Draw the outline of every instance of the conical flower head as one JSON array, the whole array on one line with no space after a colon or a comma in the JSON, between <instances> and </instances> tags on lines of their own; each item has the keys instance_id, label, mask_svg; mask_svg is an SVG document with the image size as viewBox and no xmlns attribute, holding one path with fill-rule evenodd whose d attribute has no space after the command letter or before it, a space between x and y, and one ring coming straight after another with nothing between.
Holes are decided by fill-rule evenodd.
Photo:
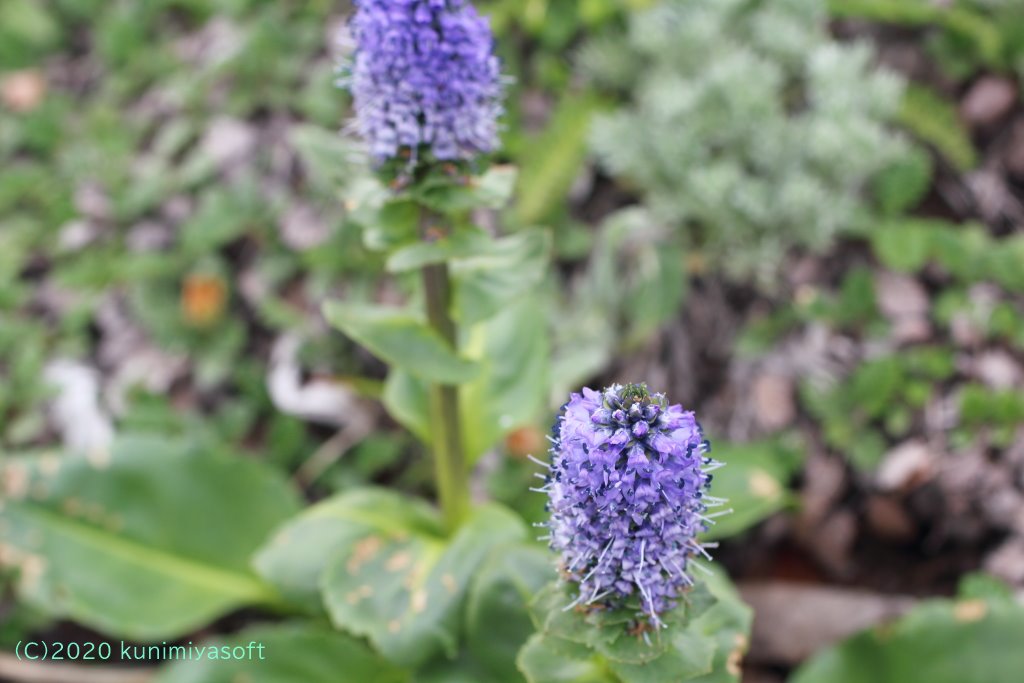
<instances>
[{"instance_id":1,"label":"conical flower head","mask_svg":"<svg viewBox=\"0 0 1024 683\"><path fill-rule=\"evenodd\" d=\"M706 490L713 476L708 471L716 465L706 454L710 448L693 413L685 411L678 405L668 405L663 394L650 394L644 385L614 385L601 392L586 388L570 397L554 427L550 475L545 489L549 494L551 546L561 554L563 576L579 585L579 595L575 603L613 608L635 606L653 626L660 625L659 615L674 607L681 592L693 583L687 573L689 559L696 553L705 553L695 536L706 529Z\"/></svg>"},{"instance_id":2,"label":"conical flower head","mask_svg":"<svg viewBox=\"0 0 1024 683\"><path fill-rule=\"evenodd\" d=\"M467 0L356 0L357 10L351 25L356 44L355 54L341 83L353 92L357 131L368 141L371 154L378 163L397 158L415 159L423 151L428 151L435 160L463 161L494 150L498 143L498 126L503 88L498 59L493 54L494 39L488 23Z\"/></svg>"}]
</instances>

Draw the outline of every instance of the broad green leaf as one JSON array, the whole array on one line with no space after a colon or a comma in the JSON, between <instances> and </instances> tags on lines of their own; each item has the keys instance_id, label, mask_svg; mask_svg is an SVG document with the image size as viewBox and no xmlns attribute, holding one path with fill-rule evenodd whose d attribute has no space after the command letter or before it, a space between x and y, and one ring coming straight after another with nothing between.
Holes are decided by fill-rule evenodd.
<instances>
[{"instance_id":1,"label":"broad green leaf","mask_svg":"<svg viewBox=\"0 0 1024 683\"><path fill-rule=\"evenodd\" d=\"M476 379L460 387L460 413L462 418L464 450L469 461L473 462L511 430L531 422L545 406L550 349L547 334L547 319L542 298L528 295L510 305L501 313L473 330L465 351L468 356L476 359L480 371ZM426 384L402 369L392 369L385 386L384 401L389 412L422 440L430 442L429 408Z\"/></svg>"},{"instance_id":2,"label":"broad green leaf","mask_svg":"<svg viewBox=\"0 0 1024 683\"><path fill-rule=\"evenodd\" d=\"M427 384L400 368L392 368L389 372L385 385L382 400L389 414L425 443L431 443L429 400Z\"/></svg>"},{"instance_id":3,"label":"broad green leaf","mask_svg":"<svg viewBox=\"0 0 1024 683\"><path fill-rule=\"evenodd\" d=\"M279 528L274 535L255 555L254 566L258 573L277 588L286 598L310 611L322 610L320 587L322 574L337 554L371 533L403 534L411 531L425 536L442 537L443 531L435 510L424 501L384 489L366 488L345 492L316 504Z\"/></svg>"},{"instance_id":4,"label":"broad green leaf","mask_svg":"<svg viewBox=\"0 0 1024 683\"><path fill-rule=\"evenodd\" d=\"M791 679L792 683L906 683L910 681L926 681L930 683L1018 683L1024 670L1024 650L1019 646L1024 640L1024 608L1011 599L994 597L985 599L975 597L957 600L931 600L923 603L899 621L864 632L818 654L796 672Z\"/></svg>"},{"instance_id":5,"label":"broad green leaf","mask_svg":"<svg viewBox=\"0 0 1024 683\"><path fill-rule=\"evenodd\" d=\"M713 637L695 632L691 629L681 630L672 637L671 648L661 656L649 661L638 663L631 663L609 659L608 666L618 677L622 683L674 683L691 679L711 672L716 643Z\"/></svg>"},{"instance_id":6,"label":"broad green leaf","mask_svg":"<svg viewBox=\"0 0 1024 683\"><path fill-rule=\"evenodd\" d=\"M374 251L386 251L416 242L419 238L419 226L421 210L414 202L406 199L393 199L386 188L373 178L367 178L354 183L347 192L345 205L353 221L363 226L363 241L367 249Z\"/></svg>"},{"instance_id":7,"label":"broad green leaf","mask_svg":"<svg viewBox=\"0 0 1024 683\"><path fill-rule=\"evenodd\" d=\"M110 453L98 453L92 458L47 456L11 458L0 469L5 497L0 506L0 527L5 528L6 550L21 568L20 597L56 616L69 618L108 634L141 640L179 637L229 611L245 605L279 602L278 594L249 571L249 558L273 527L298 510L295 494L279 476L254 461L213 452L199 452L190 446L161 437L122 437Z\"/></svg>"},{"instance_id":8,"label":"broad green leaf","mask_svg":"<svg viewBox=\"0 0 1024 683\"><path fill-rule=\"evenodd\" d=\"M510 304L503 311L475 330L466 349L467 354L476 359L481 369L477 378L460 389L460 408L464 429L464 439L467 456L472 462L513 429L532 423L546 406L550 352L547 311L544 298L529 294Z\"/></svg>"},{"instance_id":9,"label":"broad green leaf","mask_svg":"<svg viewBox=\"0 0 1024 683\"><path fill-rule=\"evenodd\" d=\"M460 357L440 335L411 314L399 310L338 302L328 302L324 307L324 315L331 324L379 357L393 366L401 368L426 381L449 384L460 384L473 378L479 372L476 364Z\"/></svg>"},{"instance_id":10,"label":"broad green leaf","mask_svg":"<svg viewBox=\"0 0 1024 683\"><path fill-rule=\"evenodd\" d=\"M641 637L629 634L627 630L639 611L639 605L627 605L612 611L598 610L587 612L565 609L577 597L575 585L557 581L540 590L529 605L530 615L538 631L550 636L585 646L596 651L609 661L630 665L642 665L653 661L669 653L675 646L675 637L714 605L717 600L704 583L700 583L682 596L676 609L660 615L667 628Z\"/></svg>"},{"instance_id":11,"label":"broad green leaf","mask_svg":"<svg viewBox=\"0 0 1024 683\"><path fill-rule=\"evenodd\" d=\"M519 173L516 167L504 165L490 167L485 174L475 181L474 188L481 206L494 209L501 209L511 200Z\"/></svg>"},{"instance_id":12,"label":"broad green leaf","mask_svg":"<svg viewBox=\"0 0 1024 683\"><path fill-rule=\"evenodd\" d=\"M311 623L287 623L278 625L253 627L227 639L218 639L192 645L191 655L196 659L176 662L164 669L157 679L157 683L220 683L240 681L255 683L403 683L410 680L409 675L370 650L365 644L348 635Z\"/></svg>"},{"instance_id":13,"label":"broad green leaf","mask_svg":"<svg viewBox=\"0 0 1024 683\"><path fill-rule=\"evenodd\" d=\"M522 540L526 534L520 518L498 506L491 505L480 508L450 539L417 528L372 528L337 550L321 579L325 604L335 625L356 634L367 636L378 650L391 661L410 666L423 664L441 652L454 656L457 650L463 604L470 579L492 548ZM381 514L378 504L371 511Z\"/></svg>"},{"instance_id":14,"label":"broad green leaf","mask_svg":"<svg viewBox=\"0 0 1024 683\"><path fill-rule=\"evenodd\" d=\"M557 638L538 633L531 636L517 657L517 665L529 683L618 683L617 679L598 658L596 654L590 651L586 647Z\"/></svg>"},{"instance_id":15,"label":"broad green leaf","mask_svg":"<svg viewBox=\"0 0 1024 683\"><path fill-rule=\"evenodd\" d=\"M738 683L741 673L740 665L749 645L749 638L754 612L744 603L720 566L711 574L704 577L705 583L717 600L713 606L697 618L693 628L713 638L717 641L711 672L693 679L693 683Z\"/></svg>"},{"instance_id":16,"label":"broad green leaf","mask_svg":"<svg viewBox=\"0 0 1024 683\"><path fill-rule=\"evenodd\" d=\"M772 441L765 441L745 444L713 442L714 450L712 455L726 465L715 471L710 494L729 500L722 508L711 508L712 512L728 509L733 509L731 513L714 519L714 523L703 537L709 540L723 538L738 534L792 503L794 499L787 487L794 459L787 449Z\"/></svg>"},{"instance_id":17,"label":"broad green leaf","mask_svg":"<svg viewBox=\"0 0 1024 683\"><path fill-rule=\"evenodd\" d=\"M446 262L456 258L465 258L488 252L493 246L493 240L484 232L475 228L458 229L452 234L435 241L422 241L405 246L392 253L387 262L387 269L391 272L403 272L420 268L427 265Z\"/></svg>"},{"instance_id":18,"label":"broad green leaf","mask_svg":"<svg viewBox=\"0 0 1024 683\"><path fill-rule=\"evenodd\" d=\"M538 285L547 273L551 251L551 236L547 231L530 230L495 241L487 252L455 260L452 264L452 275L455 285L453 306L456 318L465 325L473 324L490 318L513 301Z\"/></svg>"},{"instance_id":19,"label":"broad green leaf","mask_svg":"<svg viewBox=\"0 0 1024 683\"><path fill-rule=\"evenodd\" d=\"M479 571L470 590L466 613L467 647L477 662L483 665L495 681L514 683L523 680L515 665L516 656L534 630L532 621L526 607L534 595L555 576L554 558L550 552L535 546L520 545L507 548L496 548Z\"/></svg>"},{"instance_id":20,"label":"broad green leaf","mask_svg":"<svg viewBox=\"0 0 1024 683\"><path fill-rule=\"evenodd\" d=\"M455 659L442 655L421 666L416 669L412 683L484 683L505 683L494 679L489 670L481 665L468 651L462 650ZM517 683L521 683L522 677L515 679ZM494 625L488 625L489 629Z\"/></svg>"},{"instance_id":21,"label":"broad green leaf","mask_svg":"<svg viewBox=\"0 0 1024 683\"><path fill-rule=\"evenodd\" d=\"M529 607L538 631L519 654L518 665L530 680L564 680L545 671L583 672L599 671L615 675L610 679L624 683L676 683L687 680L697 680L703 683L734 683L738 679L740 658L745 651L751 620L750 610L740 602L727 579L714 574L684 595L678 608L661 616L667 628L640 636L630 632L637 613L636 608L623 608L610 612L565 610L574 588L555 582L539 592Z\"/></svg>"},{"instance_id":22,"label":"broad green leaf","mask_svg":"<svg viewBox=\"0 0 1024 683\"><path fill-rule=\"evenodd\" d=\"M450 215L478 208L502 209L508 202L513 192L518 172L514 166L491 166L482 176L467 178L465 183L453 183L449 178L441 178L438 183L424 182L416 193L418 197L427 207L446 215Z\"/></svg>"}]
</instances>

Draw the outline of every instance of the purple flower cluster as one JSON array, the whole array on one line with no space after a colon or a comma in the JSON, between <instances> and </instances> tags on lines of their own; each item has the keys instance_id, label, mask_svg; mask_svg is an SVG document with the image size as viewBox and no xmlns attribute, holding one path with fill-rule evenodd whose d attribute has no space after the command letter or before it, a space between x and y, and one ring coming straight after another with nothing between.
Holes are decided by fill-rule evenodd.
<instances>
[{"instance_id":1,"label":"purple flower cluster","mask_svg":"<svg viewBox=\"0 0 1024 683\"><path fill-rule=\"evenodd\" d=\"M659 615L675 607L678 595L693 582L687 573L689 559L695 554L708 554L695 537L708 525L707 506L725 502L704 494L713 476L708 472L720 465L707 456L709 446L693 413L668 404L663 394L650 394L644 385L614 385L600 392L586 388L570 397L554 427L551 468L543 490L549 494L551 547L561 554L563 575L579 585L579 597L572 603L613 608L635 606L653 626L661 626Z\"/></svg>"},{"instance_id":2,"label":"purple flower cluster","mask_svg":"<svg viewBox=\"0 0 1024 683\"><path fill-rule=\"evenodd\" d=\"M422 146L437 160L462 161L494 150L498 143L498 118L502 111L503 84L498 60L493 53L494 40L487 20L479 16L468 0L356 0L357 11L351 23L357 49L341 83L350 89L354 98L357 131L369 142L371 155L379 162L400 157L415 161Z\"/></svg>"}]
</instances>

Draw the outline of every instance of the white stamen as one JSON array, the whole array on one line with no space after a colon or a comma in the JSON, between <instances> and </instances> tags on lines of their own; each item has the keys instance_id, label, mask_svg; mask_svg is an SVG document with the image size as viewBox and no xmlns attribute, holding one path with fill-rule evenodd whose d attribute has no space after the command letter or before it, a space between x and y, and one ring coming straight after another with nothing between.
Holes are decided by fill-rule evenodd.
<instances>
[{"instance_id":1,"label":"white stamen","mask_svg":"<svg viewBox=\"0 0 1024 683\"><path fill-rule=\"evenodd\" d=\"M542 461L536 458L532 455L527 454L527 458L535 463L544 467L549 470L552 468L549 464Z\"/></svg>"}]
</instances>

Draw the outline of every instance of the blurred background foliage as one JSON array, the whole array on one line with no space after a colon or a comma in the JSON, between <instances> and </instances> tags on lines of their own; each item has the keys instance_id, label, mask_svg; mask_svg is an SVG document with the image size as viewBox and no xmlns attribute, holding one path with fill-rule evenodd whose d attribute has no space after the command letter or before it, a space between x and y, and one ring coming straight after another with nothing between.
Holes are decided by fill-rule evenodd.
<instances>
[{"instance_id":1,"label":"blurred background foliage","mask_svg":"<svg viewBox=\"0 0 1024 683\"><path fill-rule=\"evenodd\" d=\"M863 662L882 662L869 680L911 682L915 663L953 652L975 665L949 681L1015 682L1014 649L991 646L1021 629L1020 609L1004 589L953 596L963 574L983 569L1020 591L1024 583L1024 7L1020 0L781 0L765 3L736 0L494 0L478 3L491 17L511 80L502 162L519 167L512 203L474 216L486 228L509 239L536 225L550 230L551 245L510 241L497 256L523 272L523 281L489 283L490 301L510 301L529 279L539 290L503 314L504 327L473 340L477 352L501 359L476 392L498 398L482 407L469 437L481 457L475 487L536 522L543 514L525 455L544 453L546 428L562 399L582 384L643 379L700 414L727 466L715 484L737 511L715 527L723 562L738 581L789 579L931 598L884 632L870 632L820 654L794 676L798 682L864 680ZM352 143L340 135L349 102L333 84L345 3L244 0L0 0L0 429L6 497L25 492L17 455L60 447L85 453L108 447L117 434L145 433L170 445L162 467L141 475L130 453L116 457L110 480L171 484L196 466L210 484L232 481L213 452L260 462L249 483L271 500L232 547L174 537L175 523L93 476L70 456L59 467L67 482L41 494L57 511L116 537L130 518L155 551L197 558L238 581L237 594L215 600L184 580L194 610L154 600L152 617L183 633L247 603L267 588L249 572L249 558L298 504L286 476L311 500L367 482L422 494L430 488L409 388L385 382L385 366L328 328L319 307L327 297L394 303L411 295L409 276L374 252L365 169ZM96 599L105 579L79 586L72 605L54 587L81 578L73 571L33 584L31 563L10 556L0 575L0 644L67 617L103 632L142 638L158 633ZM53 519L19 519L10 512L0 528L43 537L50 566L105 562L103 546L77 548ZM252 501L242 483L196 495L208 517L232 516ZM800 663L759 649L756 627L748 680L780 681ZM336 633L296 627L269 635L305 649L353 647ZM67 509L79 486L110 514ZM139 588L150 592L168 578L157 573ZM375 407L382 398L407 431Z\"/></svg>"}]
</instances>

